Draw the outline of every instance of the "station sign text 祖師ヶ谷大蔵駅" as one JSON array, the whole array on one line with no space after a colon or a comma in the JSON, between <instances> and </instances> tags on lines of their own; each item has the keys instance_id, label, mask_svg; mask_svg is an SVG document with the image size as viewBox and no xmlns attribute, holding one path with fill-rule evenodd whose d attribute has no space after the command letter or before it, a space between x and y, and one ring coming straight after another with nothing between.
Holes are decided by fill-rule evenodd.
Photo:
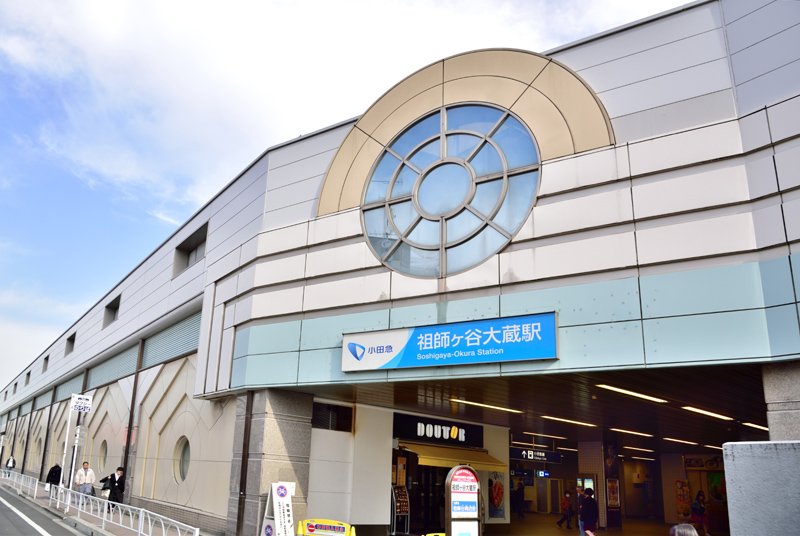
<instances>
[{"instance_id":1,"label":"station sign text \u7956\u5e2b\u30f6\u8c37\u5927\u8535\u99c5","mask_svg":"<svg viewBox=\"0 0 800 536\"><path fill-rule=\"evenodd\" d=\"M445 366L512 361L557 359L556 328L556 316L554 312L529 315L361 333L343 335L342 368L343 372L434 366Z\"/></svg>"}]
</instances>

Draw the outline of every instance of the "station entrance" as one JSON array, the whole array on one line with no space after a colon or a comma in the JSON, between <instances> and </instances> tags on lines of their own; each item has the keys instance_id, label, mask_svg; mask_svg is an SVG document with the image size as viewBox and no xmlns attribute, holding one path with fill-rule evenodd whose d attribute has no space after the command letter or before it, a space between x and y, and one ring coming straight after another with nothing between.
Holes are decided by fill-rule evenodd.
<instances>
[{"instance_id":1,"label":"station entrance","mask_svg":"<svg viewBox=\"0 0 800 536\"><path fill-rule=\"evenodd\" d=\"M355 385L325 393L325 386L316 390L319 397L336 395L348 401L458 423L475 423L507 432L504 444L509 456L501 462L495 438L492 453L477 447L450 448L407 441L409 437L396 437L392 455L393 485L406 485L408 489L410 534L440 533L444 523L444 482L449 468L459 464L473 465L488 479L481 482L489 491L482 497L486 534L524 534L534 525L556 527L566 491L577 515L576 488L593 486L601 509L600 527L645 531L651 524L663 531L665 524L689 521L698 491L705 495L703 528L713 534L727 534L728 524L722 445L727 442L769 440L761 365L754 364L567 373L438 381L434 380Z\"/></svg>"}]
</instances>

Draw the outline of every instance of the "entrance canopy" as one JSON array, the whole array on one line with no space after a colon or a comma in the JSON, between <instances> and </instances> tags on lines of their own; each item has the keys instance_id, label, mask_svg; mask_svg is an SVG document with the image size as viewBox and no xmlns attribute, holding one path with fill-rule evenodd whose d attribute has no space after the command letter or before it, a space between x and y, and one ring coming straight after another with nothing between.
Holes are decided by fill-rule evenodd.
<instances>
[{"instance_id":1,"label":"entrance canopy","mask_svg":"<svg viewBox=\"0 0 800 536\"><path fill-rule=\"evenodd\" d=\"M507 468L505 464L488 454L485 450L473 449L464 449L407 442L402 442L400 446L417 454L419 458L420 465L450 468L459 465L468 465L477 470L505 472Z\"/></svg>"}]
</instances>

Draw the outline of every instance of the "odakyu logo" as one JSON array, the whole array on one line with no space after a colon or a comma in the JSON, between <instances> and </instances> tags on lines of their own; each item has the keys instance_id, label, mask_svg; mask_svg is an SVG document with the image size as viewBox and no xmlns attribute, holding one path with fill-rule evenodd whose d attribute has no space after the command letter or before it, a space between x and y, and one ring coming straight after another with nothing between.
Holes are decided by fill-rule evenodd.
<instances>
[{"instance_id":1,"label":"odakyu logo","mask_svg":"<svg viewBox=\"0 0 800 536\"><path fill-rule=\"evenodd\" d=\"M365 354L366 349L365 346L353 342L349 342L347 346L348 350L353 357L358 361L362 360Z\"/></svg>"}]
</instances>

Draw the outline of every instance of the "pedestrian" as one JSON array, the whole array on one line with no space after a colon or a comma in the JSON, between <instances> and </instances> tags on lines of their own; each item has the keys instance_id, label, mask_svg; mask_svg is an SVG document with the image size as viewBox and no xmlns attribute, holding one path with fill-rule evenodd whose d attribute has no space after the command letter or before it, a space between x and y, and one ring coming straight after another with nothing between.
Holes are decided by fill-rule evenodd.
<instances>
[{"instance_id":1,"label":"pedestrian","mask_svg":"<svg viewBox=\"0 0 800 536\"><path fill-rule=\"evenodd\" d=\"M705 495L703 491L699 490L694 501L691 506L691 513L690 522L698 531L702 530L704 534L708 534L708 528L706 516L706 512Z\"/></svg>"},{"instance_id":2,"label":"pedestrian","mask_svg":"<svg viewBox=\"0 0 800 536\"><path fill-rule=\"evenodd\" d=\"M5 465L6 469L11 470L15 468L16 464L13 454L9 456Z\"/></svg>"},{"instance_id":3,"label":"pedestrian","mask_svg":"<svg viewBox=\"0 0 800 536\"><path fill-rule=\"evenodd\" d=\"M670 528L669 536L699 536L697 531L691 524L683 523L674 526Z\"/></svg>"},{"instance_id":4,"label":"pedestrian","mask_svg":"<svg viewBox=\"0 0 800 536\"><path fill-rule=\"evenodd\" d=\"M580 515L583 502L584 498L583 490L581 486L577 486L575 490L576 494L577 506L576 510L577 514L577 523L579 531L579 536L585 536L585 534L583 526L583 522Z\"/></svg>"},{"instance_id":5,"label":"pedestrian","mask_svg":"<svg viewBox=\"0 0 800 536\"><path fill-rule=\"evenodd\" d=\"M94 495L94 490L93 485L96 481L94 472L89 466L88 461L84 461L81 469L78 470L75 475L74 482L78 487L78 492L89 495Z\"/></svg>"},{"instance_id":6,"label":"pedestrian","mask_svg":"<svg viewBox=\"0 0 800 536\"><path fill-rule=\"evenodd\" d=\"M123 495L125 487L124 476L124 471L123 467L117 467L116 472L109 475L99 481L104 484L102 489L109 491L107 498L110 503L114 503L121 504L123 501ZM113 508L111 504L109 508Z\"/></svg>"},{"instance_id":7,"label":"pedestrian","mask_svg":"<svg viewBox=\"0 0 800 536\"><path fill-rule=\"evenodd\" d=\"M588 536L594 536L594 530L596 532L599 513L598 506L596 500L593 498L594 492L592 488L586 488L584 492L584 497L581 508L580 517L583 523L583 531Z\"/></svg>"},{"instance_id":8,"label":"pedestrian","mask_svg":"<svg viewBox=\"0 0 800 536\"><path fill-rule=\"evenodd\" d=\"M50 487L60 485L61 481L61 476L62 470L60 465L57 463L49 469L45 482L45 491L49 491Z\"/></svg>"},{"instance_id":9,"label":"pedestrian","mask_svg":"<svg viewBox=\"0 0 800 536\"><path fill-rule=\"evenodd\" d=\"M569 492L565 492L560 502L560 508L562 516L556 523L561 529L563 522L566 521L566 528L571 530L572 506L571 495Z\"/></svg>"}]
</instances>

